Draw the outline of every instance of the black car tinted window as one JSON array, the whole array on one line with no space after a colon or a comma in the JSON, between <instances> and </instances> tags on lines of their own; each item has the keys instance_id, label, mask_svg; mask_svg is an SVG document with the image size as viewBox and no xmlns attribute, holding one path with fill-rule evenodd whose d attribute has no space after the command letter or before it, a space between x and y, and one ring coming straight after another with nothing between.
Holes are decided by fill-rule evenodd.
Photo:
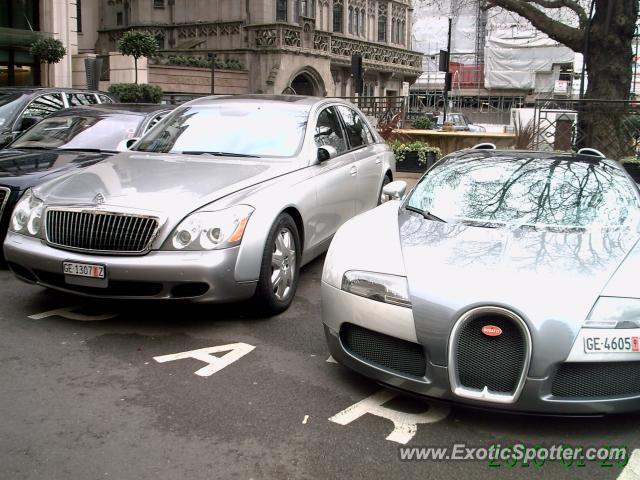
<instances>
[{"instance_id":1,"label":"black car tinted window","mask_svg":"<svg viewBox=\"0 0 640 480\"><path fill-rule=\"evenodd\" d=\"M64 108L64 105L61 93L52 93L48 94L42 95L31 101L21 116L25 117L38 117L43 118L55 112Z\"/></svg>"},{"instance_id":2,"label":"black car tinted window","mask_svg":"<svg viewBox=\"0 0 640 480\"><path fill-rule=\"evenodd\" d=\"M76 93L71 93L67 95L70 106L78 106L98 104L95 94Z\"/></svg>"}]
</instances>

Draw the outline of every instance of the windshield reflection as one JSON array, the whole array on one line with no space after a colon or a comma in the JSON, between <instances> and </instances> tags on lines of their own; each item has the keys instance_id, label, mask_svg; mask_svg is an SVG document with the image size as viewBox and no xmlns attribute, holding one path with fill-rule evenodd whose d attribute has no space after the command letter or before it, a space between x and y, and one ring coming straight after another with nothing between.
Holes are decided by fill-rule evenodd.
<instances>
[{"instance_id":1,"label":"windshield reflection","mask_svg":"<svg viewBox=\"0 0 640 480\"><path fill-rule=\"evenodd\" d=\"M246 104L182 107L166 117L161 128L154 129L142 138L133 149L140 151L168 153L217 153L241 156L264 157L290 157L295 155L300 148L307 123L308 111L298 108L288 108L280 104L266 105Z\"/></svg>"},{"instance_id":2,"label":"windshield reflection","mask_svg":"<svg viewBox=\"0 0 640 480\"><path fill-rule=\"evenodd\" d=\"M490 157L471 155L445 162L433 168L420 182L407 201L407 205L429 212L448 221L456 221L478 226L515 226L534 230L540 228L560 233L594 226L608 228L626 225L637 225L640 218L640 202L631 182L620 169L602 162L573 161L565 157L546 158Z\"/></svg>"}]
</instances>

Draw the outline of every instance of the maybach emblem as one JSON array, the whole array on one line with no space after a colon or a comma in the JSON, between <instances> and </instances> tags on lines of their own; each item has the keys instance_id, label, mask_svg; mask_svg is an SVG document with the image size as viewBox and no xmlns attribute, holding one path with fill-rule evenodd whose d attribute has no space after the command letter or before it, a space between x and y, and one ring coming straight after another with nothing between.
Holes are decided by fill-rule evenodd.
<instances>
[{"instance_id":1,"label":"maybach emblem","mask_svg":"<svg viewBox=\"0 0 640 480\"><path fill-rule=\"evenodd\" d=\"M101 193L97 193L93 199L93 203L97 205L100 205L104 203L105 201L104 195Z\"/></svg>"}]
</instances>

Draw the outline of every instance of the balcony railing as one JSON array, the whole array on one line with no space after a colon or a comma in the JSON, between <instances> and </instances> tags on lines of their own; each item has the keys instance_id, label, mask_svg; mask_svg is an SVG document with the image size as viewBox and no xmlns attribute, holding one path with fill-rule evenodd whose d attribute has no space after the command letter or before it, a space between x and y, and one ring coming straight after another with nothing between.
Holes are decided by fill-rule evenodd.
<instances>
[{"instance_id":1,"label":"balcony railing","mask_svg":"<svg viewBox=\"0 0 640 480\"><path fill-rule=\"evenodd\" d=\"M406 73L418 75L422 73L422 55L412 51L351 38L340 34L318 31L309 31L299 26L281 23L262 25L253 25L244 27L250 32L250 47L261 50L283 50L304 51L321 56L332 57L334 62L350 65L352 54L358 53L362 55L365 66L374 67L384 70L402 71Z\"/></svg>"}]
</instances>

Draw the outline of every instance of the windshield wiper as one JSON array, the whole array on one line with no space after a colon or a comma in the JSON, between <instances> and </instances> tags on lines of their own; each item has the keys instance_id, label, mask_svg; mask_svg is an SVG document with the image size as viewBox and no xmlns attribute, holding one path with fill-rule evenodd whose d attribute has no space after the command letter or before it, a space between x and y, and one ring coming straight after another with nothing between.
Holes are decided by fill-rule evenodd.
<instances>
[{"instance_id":1,"label":"windshield wiper","mask_svg":"<svg viewBox=\"0 0 640 480\"><path fill-rule=\"evenodd\" d=\"M257 155L243 154L228 152L206 151L182 151L181 154L188 155L202 155L204 154L216 156L231 157L256 158L261 158Z\"/></svg>"},{"instance_id":2,"label":"windshield wiper","mask_svg":"<svg viewBox=\"0 0 640 480\"><path fill-rule=\"evenodd\" d=\"M444 223L448 223L447 222L439 217L436 216L427 211L408 205L404 207L404 209L409 211L417 213L421 215L426 219L432 220Z\"/></svg>"},{"instance_id":3,"label":"windshield wiper","mask_svg":"<svg viewBox=\"0 0 640 480\"><path fill-rule=\"evenodd\" d=\"M114 150L110 150L91 148L58 148L58 150L71 151L75 151L93 153L118 153L118 152Z\"/></svg>"}]
</instances>

